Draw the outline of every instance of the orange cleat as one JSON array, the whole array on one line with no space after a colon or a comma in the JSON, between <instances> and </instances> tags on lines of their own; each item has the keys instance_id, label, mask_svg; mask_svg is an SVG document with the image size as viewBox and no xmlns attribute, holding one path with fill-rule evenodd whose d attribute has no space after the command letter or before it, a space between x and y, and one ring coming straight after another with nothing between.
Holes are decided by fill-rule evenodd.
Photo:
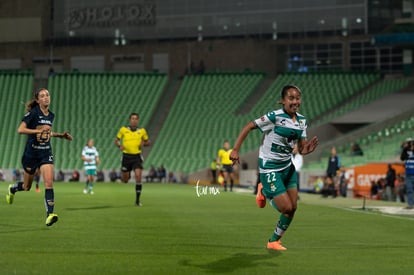
<instances>
[{"instance_id":1,"label":"orange cleat","mask_svg":"<svg viewBox=\"0 0 414 275\"><path fill-rule=\"evenodd\" d=\"M262 183L260 183L259 182L258 187L256 198L256 204L257 204L259 208L264 208L266 204L266 199L262 193L262 189L263 189Z\"/></svg>"},{"instance_id":2,"label":"orange cleat","mask_svg":"<svg viewBox=\"0 0 414 275\"><path fill-rule=\"evenodd\" d=\"M287 250L287 248L283 246L282 245L280 240L272 242L269 241L267 244L267 249L277 250L279 251L283 251Z\"/></svg>"}]
</instances>

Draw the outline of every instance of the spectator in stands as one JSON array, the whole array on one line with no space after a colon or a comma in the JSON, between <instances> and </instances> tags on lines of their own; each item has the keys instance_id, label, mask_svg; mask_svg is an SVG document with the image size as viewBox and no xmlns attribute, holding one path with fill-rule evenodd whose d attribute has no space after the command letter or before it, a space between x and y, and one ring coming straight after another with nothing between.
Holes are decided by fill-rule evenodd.
<instances>
[{"instance_id":1,"label":"spectator in stands","mask_svg":"<svg viewBox=\"0 0 414 275\"><path fill-rule=\"evenodd\" d=\"M127 183L131 176L131 171L133 171L135 175L135 206L142 206L140 199L143 187L141 180L142 176L143 165L142 148L150 145L150 140L146 129L139 127L139 122L140 116L136 113L131 113L129 116L129 122L128 126L122 126L117 133L114 143L122 152L121 173L121 178L122 182Z\"/></svg>"},{"instance_id":2,"label":"spectator in stands","mask_svg":"<svg viewBox=\"0 0 414 275\"><path fill-rule=\"evenodd\" d=\"M62 182L65 180L65 176L62 170L59 170L57 175L57 179L55 180Z\"/></svg>"},{"instance_id":3,"label":"spectator in stands","mask_svg":"<svg viewBox=\"0 0 414 275\"><path fill-rule=\"evenodd\" d=\"M74 170L70 179L68 180L71 182L78 182L80 179L80 175L78 170Z\"/></svg>"},{"instance_id":4,"label":"spectator in stands","mask_svg":"<svg viewBox=\"0 0 414 275\"><path fill-rule=\"evenodd\" d=\"M378 181L372 180L371 181L371 188L370 190L371 198L375 200L381 200L382 196L382 188Z\"/></svg>"},{"instance_id":5,"label":"spectator in stands","mask_svg":"<svg viewBox=\"0 0 414 275\"><path fill-rule=\"evenodd\" d=\"M118 173L117 173L115 169L112 169L109 173L109 177L111 182L116 182L120 177Z\"/></svg>"},{"instance_id":6,"label":"spectator in stands","mask_svg":"<svg viewBox=\"0 0 414 275\"><path fill-rule=\"evenodd\" d=\"M165 180L166 180L167 174L165 167L162 165L158 168L157 173L157 177L161 183L162 182Z\"/></svg>"},{"instance_id":7,"label":"spectator in stands","mask_svg":"<svg viewBox=\"0 0 414 275\"><path fill-rule=\"evenodd\" d=\"M409 139L404 147L400 157L401 161L405 161L405 185L407 197L407 209L413 209L414 207L414 199L413 194L414 190L414 141L413 139Z\"/></svg>"},{"instance_id":8,"label":"spectator in stands","mask_svg":"<svg viewBox=\"0 0 414 275\"><path fill-rule=\"evenodd\" d=\"M395 188L396 172L394 168L393 168L391 164L388 164L388 169L385 178L385 188L384 199L388 201L395 201Z\"/></svg>"},{"instance_id":9,"label":"spectator in stands","mask_svg":"<svg viewBox=\"0 0 414 275\"><path fill-rule=\"evenodd\" d=\"M379 193L379 199L381 200L385 200L385 177L382 177L378 179L377 182Z\"/></svg>"},{"instance_id":10,"label":"spectator in stands","mask_svg":"<svg viewBox=\"0 0 414 275\"><path fill-rule=\"evenodd\" d=\"M333 196L331 197L336 198L337 196L337 189L335 185L334 181L332 177L326 176L324 179L324 184L322 188L320 194L321 192L322 197L326 198L329 196Z\"/></svg>"},{"instance_id":11,"label":"spectator in stands","mask_svg":"<svg viewBox=\"0 0 414 275\"><path fill-rule=\"evenodd\" d=\"M148 172L147 176L144 178L146 178L146 182L153 182L155 178L159 177L157 176L157 172L154 166L152 164L151 167L149 171Z\"/></svg>"},{"instance_id":12,"label":"spectator in stands","mask_svg":"<svg viewBox=\"0 0 414 275\"><path fill-rule=\"evenodd\" d=\"M171 170L168 174L168 182L172 183L176 183L177 181L177 180L173 172Z\"/></svg>"},{"instance_id":13,"label":"spectator in stands","mask_svg":"<svg viewBox=\"0 0 414 275\"><path fill-rule=\"evenodd\" d=\"M281 243L281 239L291 223L293 219L297 207L298 193L297 177L295 169L292 163L291 156L294 144L298 142L298 151L303 155L311 153L315 150L318 144L318 138L315 136L308 140L306 131L307 127L306 118L298 113L302 98L301 99L302 92L297 86L290 84L283 86L279 102L282 106L282 108L277 109L249 122L243 127L238 136L230 155L230 160L235 164L240 162L239 151L243 142L252 130L259 129L263 134L263 139L259 154L260 183L256 197L256 202L259 208L265 207L267 199L276 211L280 212L279 219L267 244L267 249L280 250L287 250Z\"/></svg>"},{"instance_id":14,"label":"spectator in stands","mask_svg":"<svg viewBox=\"0 0 414 275\"><path fill-rule=\"evenodd\" d=\"M363 151L358 143L353 143L351 147L351 156L363 156Z\"/></svg>"},{"instance_id":15,"label":"spectator in stands","mask_svg":"<svg viewBox=\"0 0 414 275\"><path fill-rule=\"evenodd\" d=\"M295 143L292 153L292 162L295 168L297 175L298 190L300 190L300 172L303 165L303 156L299 153L298 149L298 145L299 144Z\"/></svg>"},{"instance_id":16,"label":"spectator in stands","mask_svg":"<svg viewBox=\"0 0 414 275\"><path fill-rule=\"evenodd\" d=\"M40 169L44 184L45 191L44 198L44 204L46 207L46 226L50 226L58 221L58 217L54 211L55 204L53 183L54 179L54 158L52 153L51 140L52 137L62 138L71 141L73 137L67 132L60 133L51 131L55 116L55 114L48 109L51 102L51 98L48 90L44 88L40 88L33 94L34 96L26 105L26 112L18 128L17 133L27 135L25 150L22 158L22 162L24 173L23 178L23 182L20 181L13 185L10 185L6 197L7 203L12 204L16 193L20 191L30 191L36 170Z\"/></svg>"},{"instance_id":17,"label":"spectator in stands","mask_svg":"<svg viewBox=\"0 0 414 275\"><path fill-rule=\"evenodd\" d=\"M14 169L13 172L13 181L20 181L21 179L21 173L19 169Z\"/></svg>"},{"instance_id":18,"label":"spectator in stands","mask_svg":"<svg viewBox=\"0 0 414 275\"><path fill-rule=\"evenodd\" d=\"M413 139L412 138L408 138L402 142L400 148L400 155L403 151L405 147L406 148Z\"/></svg>"},{"instance_id":19,"label":"spectator in stands","mask_svg":"<svg viewBox=\"0 0 414 275\"><path fill-rule=\"evenodd\" d=\"M230 142L226 140L223 144L223 148L222 148L218 150L217 159L216 161L218 165L220 165L224 178L223 187L224 185L224 191L227 191L227 183L230 182L230 191L232 191L234 182L234 172L232 160L230 159L230 155L232 151L230 144Z\"/></svg>"},{"instance_id":20,"label":"spectator in stands","mask_svg":"<svg viewBox=\"0 0 414 275\"><path fill-rule=\"evenodd\" d=\"M102 170L98 170L97 173L97 182L104 182L105 180L105 176L103 171Z\"/></svg>"},{"instance_id":21,"label":"spectator in stands","mask_svg":"<svg viewBox=\"0 0 414 275\"><path fill-rule=\"evenodd\" d=\"M336 148L334 147L331 148L330 156L328 160L328 164L326 174L327 177L331 177L334 180L337 174L337 172L340 168L341 164L340 162L340 158L337 154Z\"/></svg>"}]
</instances>

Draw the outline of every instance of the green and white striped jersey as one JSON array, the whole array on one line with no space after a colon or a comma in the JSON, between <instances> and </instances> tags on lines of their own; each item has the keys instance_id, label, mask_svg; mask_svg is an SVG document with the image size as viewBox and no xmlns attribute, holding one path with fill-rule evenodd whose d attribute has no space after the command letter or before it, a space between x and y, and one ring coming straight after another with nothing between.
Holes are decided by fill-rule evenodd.
<instances>
[{"instance_id":1,"label":"green and white striped jersey","mask_svg":"<svg viewBox=\"0 0 414 275\"><path fill-rule=\"evenodd\" d=\"M261 173L264 172L279 171L291 166L291 156L293 149L295 140L306 139L306 130L307 126L306 119L303 115L296 113L296 118L295 122L282 108L268 113L253 121L259 129L264 133L264 139L259 151L259 168Z\"/></svg>"},{"instance_id":2,"label":"green and white striped jersey","mask_svg":"<svg viewBox=\"0 0 414 275\"><path fill-rule=\"evenodd\" d=\"M82 151L82 156L86 158L86 160L91 160L88 162L89 161L84 161L84 166L85 170L89 170L94 169L96 170L96 159L99 155L98 151L97 150L94 146L92 147L85 146Z\"/></svg>"}]
</instances>

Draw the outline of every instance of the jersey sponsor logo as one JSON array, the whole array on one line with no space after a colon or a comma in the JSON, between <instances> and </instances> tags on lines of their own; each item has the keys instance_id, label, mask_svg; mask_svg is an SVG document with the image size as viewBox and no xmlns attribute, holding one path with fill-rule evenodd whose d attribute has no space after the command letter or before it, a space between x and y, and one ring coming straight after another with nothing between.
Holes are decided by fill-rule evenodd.
<instances>
[{"instance_id":1,"label":"jersey sponsor logo","mask_svg":"<svg viewBox=\"0 0 414 275\"><path fill-rule=\"evenodd\" d=\"M32 147L33 149L44 150L49 150L51 148L50 145L41 146L37 145L34 145L33 143Z\"/></svg>"},{"instance_id":2,"label":"jersey sponsor logo","mask_svg":"<svg viewBox=\"0 0 414 275\"><path fill-rule=\"evenodd\" d=\"M52 122L50 120L41 119L40 118L39 123L42 124L52 125Z\"/></svg>"}]
</instances>

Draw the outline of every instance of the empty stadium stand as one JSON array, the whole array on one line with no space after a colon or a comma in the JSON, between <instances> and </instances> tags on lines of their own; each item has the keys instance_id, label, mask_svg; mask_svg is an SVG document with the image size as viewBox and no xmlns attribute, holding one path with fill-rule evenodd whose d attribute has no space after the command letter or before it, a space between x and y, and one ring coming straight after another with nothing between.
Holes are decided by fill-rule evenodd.
<instances>
[{"instance_id":1,"label":"empty stadium stand","mask_svg":"<svg viewBox=\"0 0 414 275\"><path fill-rule=\"evenodd\" d=\"M245 73L226 73L224 74L210 74L194 76L186 76L183 81L165 122L147 159L147 165L153 165L158 166L162 164L169 170L187 173L205 168L216 155L224 140L233 141L238 132L246 121L244 117L234 115L237 109L264 78L264 74Z\"/></svg>"},{"instance_id":2,"label":"empty stadium stand","mask_svg":"<svg viewBox=\"0 0 414 275\"><path fill-rule=\"evenodd\" d=\"M32 72L28 71L16 72L12 71L12 72L5 71L0 73L0 90L2 93L2 99L0 102L0 109L2 110L3 118L3 123L0 138L0 168L4 169L5 168L20 168L20 161L26 138L26 137L17 135L17 128L25 112L25 107L24 103L31 99L31 95L34 79Z\"/></svg>"}]
</instances>

